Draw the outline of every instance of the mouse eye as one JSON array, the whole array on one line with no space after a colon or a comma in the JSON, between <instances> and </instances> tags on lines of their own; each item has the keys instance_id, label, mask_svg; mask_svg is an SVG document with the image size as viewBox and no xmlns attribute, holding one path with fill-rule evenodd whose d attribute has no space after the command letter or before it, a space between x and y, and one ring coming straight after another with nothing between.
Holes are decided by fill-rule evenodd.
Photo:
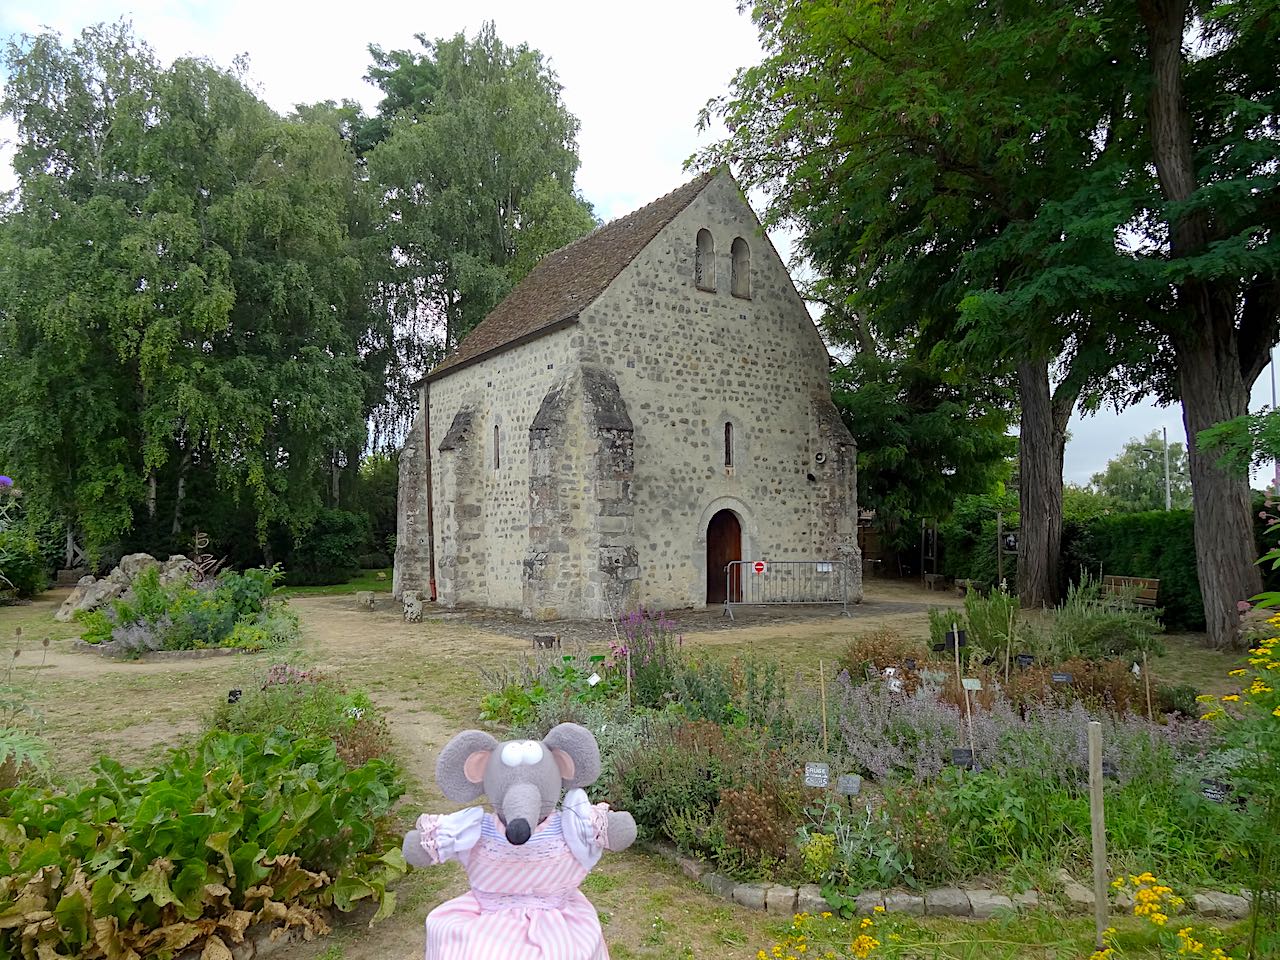
<instances>
[{"instance_id":1,"label":"mouse eye","mask_svg":"<svg viewBox=\"0 0 1280 960\"><path fill-rule=\"evenodd\" d=\"M508 743L503 746L501 752L501 760L504 765L508 767L515 767L520 765L523 761L524 752L522 743L517 741Z\"/></svg>"},{"instance_id":2,"label":"mouse eye","mask_svg":"<svg viewBox=\"0 0 1280 960\"><path fill-rule=\"evenodd\" d=\"M541 761L543 756L543 747L539 742L530 740L523 743L521 747L521 755L520 762L527 765L535 765Z\"/></svg>"}]
</instances>

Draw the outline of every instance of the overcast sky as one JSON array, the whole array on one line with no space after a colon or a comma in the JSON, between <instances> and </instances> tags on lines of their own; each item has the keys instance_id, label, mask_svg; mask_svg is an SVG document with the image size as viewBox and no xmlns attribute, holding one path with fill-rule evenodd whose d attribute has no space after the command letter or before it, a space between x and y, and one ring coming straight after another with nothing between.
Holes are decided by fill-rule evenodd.
<instances>
[{"instance_id":1,"label":"overcast sky","mask_svg":"<svg viewBox=\"0 0 1280 960\"><path fill-rule=\"evenodd\" d=\"M338 4L235 0L6 0L0 7L0 35L29 32L48 26L68 36L95 22L125 17L164 60L195 53L227 66L236 55L247 53L260 96L281 112L300 102L356 99L372 111L380 96L364 79L370 42L394 49L415 46L415 32L434 38L465 31L472 35L484 20L495 20L499 36L508 44L526 42L544 53L559 76L566 105L581 120L579 188L604 220L615 218L678 186L688 178L682 163L723 131L697 132L697 113L708 99L724 92L736 69L759 60L760 51L750 18L737 12L737 0L654 0L633 4L544 0L489 0ZM1171 440L1184 440L1180 408L1158 409L1144 404L1117 416L1109 412L1071 421L1065 480L1083 483L1131 438L1167 426ZM1255 388L1253 409L1271 402L1270 372L1266 370ZM6 151L0 187L13 185ZM792 247L785 235L773 236L784 257ZM0 136L12 137L12 127L5 127Z\"/></svg>"}]
</instances>

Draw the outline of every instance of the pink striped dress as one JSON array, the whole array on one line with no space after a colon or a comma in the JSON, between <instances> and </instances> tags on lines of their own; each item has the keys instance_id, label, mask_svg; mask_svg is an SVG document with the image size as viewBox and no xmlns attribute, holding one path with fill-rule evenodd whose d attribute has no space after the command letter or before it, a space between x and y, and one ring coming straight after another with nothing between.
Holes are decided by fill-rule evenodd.
<instances>
[{"instance_id":1,"label":"pink striped dress","mask_svg":"<svg viewBox=\"0 0 1280 960\"><path fill-rule=\"evenodd\" d=\"M467 871L472 890L433 909L426 919L426 960L609 960L596 910L578 888L606 845L607 804L591 805L582 789L566 793L563 808L544 820L524 845L509 844L498 819L478 806L444 816L422 815L417 824L424 850L435 864L456 859Z\"/></svg>"}]
</instances>

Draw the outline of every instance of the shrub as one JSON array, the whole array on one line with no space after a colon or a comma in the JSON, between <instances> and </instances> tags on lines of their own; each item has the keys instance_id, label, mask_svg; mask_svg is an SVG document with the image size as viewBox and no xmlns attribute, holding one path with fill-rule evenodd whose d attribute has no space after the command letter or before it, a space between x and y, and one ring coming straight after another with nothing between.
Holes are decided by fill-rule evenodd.
<instances>
[{"instance_id":1,"label":"shrub","mask_svg":"<svg viewBox=\"0 0 1280 960\"><path fill-rule=\"evenodd\" d=\"M45 742L32 733L7 726L0 726L0 792L24 782L30 782L43 775L48 768L48 752Z\"/></svg>"},{"instance_id":2,"label":"shrub","mask_svg":"<svg viewBox=\"0 0 1280 960\"><path fill-rule=\"evenodd\" d=\"M0 529L0 604L31 597L45 589L48 582L46 569L39 542L20 527L12 527L8 529Z\"/></svg>"},{"instance_id":3,"label":"shrub","mask_svg":"<svg viewBox=\"0 0 1280 960\"><path fill-rule=\"evenodd\" d=\"M1084 572L1079 582L1070 587L1067 596L1055 611L1049 634L1049 644L1055 658L1061 660L1076 658L1097 659L1128 656L1146 650L1159 653L1163 648L1156 638L1163 628L1155 611L1137 605L1126 597L1105 595L1101 582Z\"/></svg>"},{"instance_id":4,"label":"shrub","mask_svg":"<svg viewBox=\"0 0 1280 960\"><path fill-rule=\"evenodd\" d=\"M241 690L238 700L231 702L229 698L218 705L210 721L211 729L236 733L270 733L281 729L297 737L328 739L336 745L339 754L348 764L359 765L371 759L390 756L392 744L389 730L381 711L363 691L350 692L318 671L278 664L269 668L252 688Z\"/></svg>"},{"instance_id":5,"label":"shrub","mask_svg":"<svg viewBox=\"0 0 1280 960\"><path fill-rule=\"evenodd\" d=\"M190 750L177 750L152 770L128 770L105 758L94 768L92 784L69 794L25 785L0 794L0 822L7 824L3 854L7 873L0 885L0 903L18 922L0 926L0 956L35 956L36 950L71 958L102 957L99 937L109 930L113 951L145 955L184 948L225 956L250 922L289 913L292 923L313 932L328 930L319 909L330 905L347 912L361 898L380 902L379 917L391 911L385 885L405 870L386 817L405 789L392 766L377 760L350 770L330 743L281 734L239 736L218 732Z\"/></svg>"},{"instance_id":6,"label":"shrub","mask_svg":"<svg viewBox=\"0 0 1280 960\"><path fill-rule=\"evenodd\" d=\"M313 524L295 540L289 559L288 584L293 585L322 585L344 583L357 573L359 556L365 551L370 538L368 515L341 510L327 509L319 512Z\"/></svg>"},{"instance_id":7,"label":"shrub","mask_svg":"<svg viewBox=\"0 0 1280 960\"><path fill-rule=\"evenodd\" d=\"M855 683L865 677L868 666L880 671L893 666L900 671L906 670L908 660L920 663L928 658L929 652L921 640L905 637L885 627L865 633L856 634L847 646L838 661L838 667L846 671ZM941 635L937 642L943 642Z\"/></svg>"},{"instance_id":8,"label":"shrub","mask_svg":"<svg viewBox=\"0 0 1280 960\"><path fill-rule=\"evenodd\" d=\"M941 555L941 571L949 577L970 579L989 584L998 584L996 553L997 526L996 511L1003 511L1005 528L1017 527L1019 506L1017 494L1002 490L995 494L959 497L952 506L951 515L939 524ZM1016 558L1007 556L1004 565L1004 577L1010 583L1016 582Z\"/></svg>"},{"instance_id":9,"label":"shrub","mask_svg":"<svg viewBox=\"0 0 1280 960\"><path fill-rule=\"evenodd\" d=\"M790 729L790 718L786 705L786 686L780 677L776 661L762 661L752 657L737 657L728 663L710 659L679 662L673 672L670 696L690 718L743 727L767 729L775 741L785 739Z\"/></svg>"},{"instance_id":10,"label":"shrub","mask_svg":"<svg viewBox=\"0 0 1280 960\"><path fill-rule=\"evenodd\" d=\"M683 638L675 633L676 624L667 618L664 613L640 609L629 614L620 624L624 642L613 649L614 658L619 664L628 663L632 674L632 695L637 704L649 707L659 707L665 702L673 687L673 675L678 665L679 651L683 644Z\"/></svg>"},{"instance_id":11,"label":"shrub","mask_svg":"<svg viewBox=\"0 0 1280 960\"><path fill-rule=\"evenodd\" d=\"M974 591L967 592L964 603L967 626L967 642L979 648L989 655L1002 655L1015 635L1018 605L1017 598L1009 593L1003 584L984 596Z\"/></svg>"}]
</instances>

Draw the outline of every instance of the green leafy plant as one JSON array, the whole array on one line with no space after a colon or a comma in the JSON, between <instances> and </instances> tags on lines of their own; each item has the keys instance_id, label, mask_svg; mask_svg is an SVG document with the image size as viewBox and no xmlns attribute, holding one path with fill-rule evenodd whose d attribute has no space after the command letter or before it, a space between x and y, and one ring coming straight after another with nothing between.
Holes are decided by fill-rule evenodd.
<instances>
[{"instance_id":1,"label":"green leafy plant","mask_svg":"<svg viewBox=\"0 0 1280 960\"><path fill-rule=\"evenodd\" d=\"M6 870L0 880L0 913L19 921L0 926L0 955L33 955L37 948L68 958L101 958L104 934L120 956L202 948L223 956L255 920L276 920L322 932L328 929L319 908L331 906L346 912L362 899L379 901L378 918L395 908L387 884L406 869L386 818L404 788L393 765L376 760L352 769L340 759L333 743L279 733L244 735L214 732L190 750L177 750L154 769L129 770L105 758L94 768L90 785L67 793L24 784L0 794L0 833Z\"/></svg>"}]
</instances>

